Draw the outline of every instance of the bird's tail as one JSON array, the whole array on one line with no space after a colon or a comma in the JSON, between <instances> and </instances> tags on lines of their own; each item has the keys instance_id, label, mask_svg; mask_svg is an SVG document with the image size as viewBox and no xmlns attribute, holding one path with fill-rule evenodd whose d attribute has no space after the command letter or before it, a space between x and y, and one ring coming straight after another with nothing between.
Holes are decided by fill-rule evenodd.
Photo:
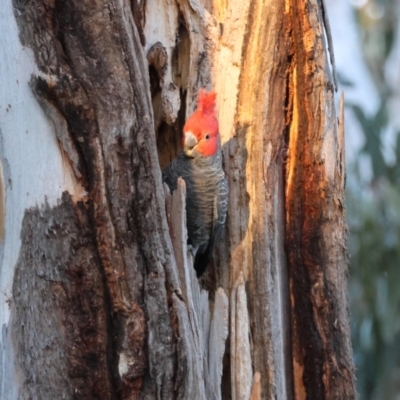
<instances>
[{"instance_id":1,"label":"bird's tail","mask_svg":"<svg viewBox=\"0 0 400 400\"><path fill-rule=\"evenodd\" d=\"M211 252L208 246L206 250L204 253L196 253L195 259L194 262L194 269L196 270L197 276L198 278L202 276L202 275L205 271L210 261L212 253Z\"/></svg>"}]
</instances>

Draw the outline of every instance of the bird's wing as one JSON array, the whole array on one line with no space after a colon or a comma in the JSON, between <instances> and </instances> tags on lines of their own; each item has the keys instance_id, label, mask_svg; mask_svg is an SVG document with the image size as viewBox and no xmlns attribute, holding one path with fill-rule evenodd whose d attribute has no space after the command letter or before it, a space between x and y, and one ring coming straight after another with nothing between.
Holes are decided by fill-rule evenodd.
<instances>
[{"instance_id":1,"label":"bird's wing","mask_svg":"<svg viewBox=\"0 0 400 400\"><path fill-rule=\"evenodd\" d=\"M228 184L225 176L220 182L216 197L214 203L214 212L213 229L212 234L210 240L210 245L211 243L213 248L215 244L219 239L222 233L225 224L227 211L228 201L228 193L229 195Z\"/></svg>"},{"instance_id":2,"label":"bird's wing","mask_svg":"<svg viewBox=\"0 0 400 400\"><path fill-rule=\"evenodd\" d=\"M214 200L213 211L213 221L211 234L209 242L207 248L204 253L196 254L194 266L198 277L203 274L210 260L213 253L214 248L217 242L221 236L225 224L227 211L228 201L228 184L225 177L220 181L218 190Z\"/></svg>"}]
</instances>

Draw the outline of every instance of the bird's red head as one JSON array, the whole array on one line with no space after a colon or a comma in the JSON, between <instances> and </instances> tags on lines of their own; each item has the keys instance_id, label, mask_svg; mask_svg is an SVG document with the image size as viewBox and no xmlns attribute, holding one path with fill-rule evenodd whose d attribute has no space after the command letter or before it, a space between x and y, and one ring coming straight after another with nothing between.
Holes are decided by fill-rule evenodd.
<instances>
[{"instance_id":1,"label":"bird's red head","mask_svg":"<svg viewBox=\"0 0 400 400\"><path fill-rule=\"evenodd\" d=\"M219 133L218 122L215 109L216 93L214 92L207 92L201 88L199 95L197 109L188 119L183 129L183 146L185 154L190 157L194 157L194 151L206 157L214 155L218 151Z\"/></svg>"}]
</instances>

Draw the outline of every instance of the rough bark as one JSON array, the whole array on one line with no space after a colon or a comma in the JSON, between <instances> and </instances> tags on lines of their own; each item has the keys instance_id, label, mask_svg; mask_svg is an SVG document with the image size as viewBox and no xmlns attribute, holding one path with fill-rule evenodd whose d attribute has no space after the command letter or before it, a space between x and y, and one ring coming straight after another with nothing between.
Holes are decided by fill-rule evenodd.
<instances>
[{"instance_id":1,"label":"rough bark","mask_svg":"<svg viewBox=\"0 0 400 400\"><path fill-rule=\"evenodd\" d=\"M22 43L33 51L38 70L29 81L31 89L53 128L58 150L77 190L63 195L56 207L47 204L26 210L21 230L22 245L14 274L11 313L16 368L21 398L180 399L252 399L353 398L354 392L346 297L346 232L343 203L344 161L343 127L338 134L323 23L326 16L321 3L311 1L301 4L293 0L211 1L187 0L148 1L106 0L12 0ZM160 170L176 155L185 118L193 111L200 87L217 90L225 172L229 180L230 194L226 232L205 279L198 282L186 244L184 181L172 195L162 187Z\"/></svg>"},{"instance_id":2,"label":"rough bark","mask_svg":"<svg viewBox=\"0 0 400 400\"><path fill-rule=\"evenodd\" d=\"M291 5L294 62L290 80L292 109L289 137L286 196L286 242L291 300L291 328L295 398L320 399L349 399L354 397L354 374L350 341L350 333L346 294L347 268L346 238L347 228L345 220L344 197L345 168L344 159L343 106L342 98L340 126L337 122L334 103L334 88L331 80L324 41L322 34L324 28L321 21L319 4L315 1L306 5L295 2Z\"/></svg>"},{"instance_id":3,"label":"rough bark","mask_svg":"<svg viewBox=\"0 0 400 400\"><path fill-rule=\"evenodd\" d=\"M16 347L16 357L23 379L20 389L20 399L41 398L46 399L79 398L94 398L115 399L115 377L110 373L117 370L117 361L111 351L112 331L108 297L105 292L103 275L92 231L88 220L86 206L81 202L75 205L69 195L64 193L62 204L54 208L46 207L27 211L23 223L21 234L24 238L16 268L13 287L11 309L13 321L11 334Z\"/></svg>"},{"instance_id":4,"label":"rough bark","mask_svg":"<svg viewBox=\"0 0 400 400\"><path fill-rule=\"evenodd\" d=\"M33 77L31 85L37 96L57 110L60 119L66 120L68 138L60 139L61 145L71 141L79 158L77 166L83 184L88 193L90 218L111 304L115 335L112 352L118 360L119 392L123 398L134 398L143 390L167 398L173 398L176 365L174 329L170 312L172 292L177 291L177 280L172 271L174 261L165 218L164 203L152 124L152 111L148 95L147 65L130 6L124 3L68 1L54 3L50 1L22 3L15 2L23 43L31 47L35 54L38 66L49 78ZM72 163L75 155L65 146L63 150ZM154 380L143 380L148 369ZM165 283L169 274L169 286Z\"/></svg>"}]
</instances>

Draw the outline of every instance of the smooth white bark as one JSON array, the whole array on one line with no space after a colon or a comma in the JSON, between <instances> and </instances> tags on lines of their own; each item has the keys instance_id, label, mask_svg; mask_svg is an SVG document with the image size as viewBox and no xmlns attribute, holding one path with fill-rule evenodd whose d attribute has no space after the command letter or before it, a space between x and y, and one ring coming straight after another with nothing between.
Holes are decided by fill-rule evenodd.
<instances>
[{"instance_id":1,"label":"smooth white bark","mask_svg":"<svg viewBox=\"0 0 400 400\"><path fill-rule=\"evenodd\" d=\"M4 221L4 232L0 247L0 323L2 327L0 361L0 398L7 400L16 398L18 385L12 380L16 378L13 371L12 346L9 336L10 311L8 302L11 298L13 278L21 244L20 234L21 226L25 211L31 207L40 206L47 202L50 206L56 205L64 190L80 196L83 192L75 180L69 164L63 157L52 126L34 97L29 85L32 74L38 75L33 55L30 49L23 47L20 42L18 29L14 15L11 0L4 0L0 9L0 155L3 173L3 183L5 190L5 206L0 221Z\"/></svg>"}]
</instances>

